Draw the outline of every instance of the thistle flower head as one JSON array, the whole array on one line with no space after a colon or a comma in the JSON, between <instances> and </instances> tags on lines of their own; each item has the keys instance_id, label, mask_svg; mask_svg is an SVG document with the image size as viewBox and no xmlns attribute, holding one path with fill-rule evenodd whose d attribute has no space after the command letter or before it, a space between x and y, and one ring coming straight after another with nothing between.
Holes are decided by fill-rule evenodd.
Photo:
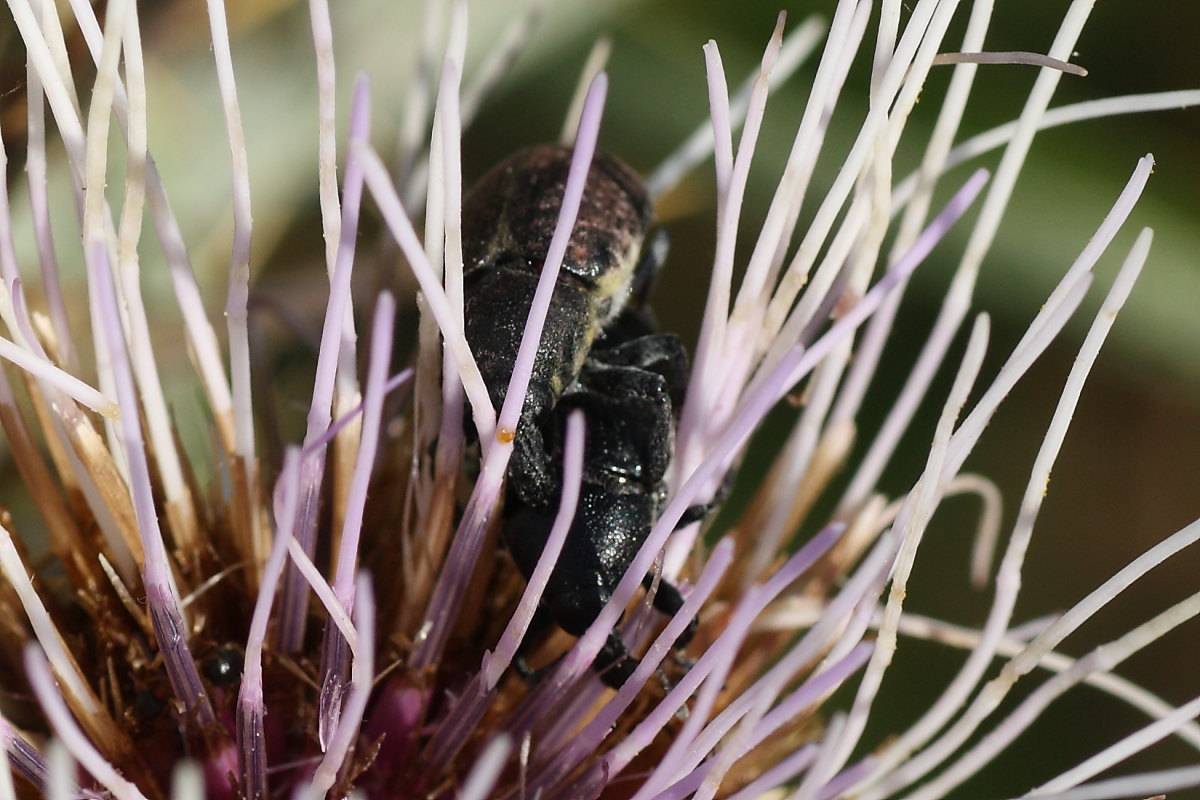
<instances>
[{"instance_id":1,"label":"thistle flower head","mask_svg":"<svg viewBox=\"0 0 1200 800\"><path fill-rule=\"evenodd\" d=\"M275 461L260 448L271 431L269 373L252 344L255 227L235 68L223 5L207 4L234 184L226 304L208 307L151 151L137 3L110 0L100 21L88 4L72 0L66 22L49 2L9 0L28 58L28 177L0 195L0 357L0 425L40 522L1 528L0 735L12 770L0 770L0 797L327 797L942 798L994 759L1058 696L1085 681L1147 714L1147 724L1113 747L1034 789L1034 796L1137 796L1200 783L1195 767L1107 781L1097 776L1168 734L1197 743L1197 701L1175 708L1119 678L1119 663L1198 611L1194 596L1079 659L1059 654L1059 643L1133 582L1200 535L1200 522L1169 537L1059 617L1024 625L1014 617L1022 566L1048 478L1085 378L1150 249L1151 231L1142 231L1093 315L1001 552L995 487L963 466L1006 394L1089 300L1093 268L1129 215L1154 165L1147 155L998 372L983 374L989 318L967 320L973 289L1036 131L1075 118L1197 103L1200 92L1178 92L1049 110L1091 3L1072 4L1048 54L984 54L990 4L976 4L961 42L947 37L957 3L919 0L903 22L897 4L840 3L830 21L778 22L755 73L731 95L717 43L704 45L710 118L644 181L648 198L660 199L710 156L716 177L716 239L704 314L686 382L650 443L664 462L640 497L651 516L625 537L587 519L586 504L625 492L596 479L596 460L619 456L652 473L633 397L606 396L602 431L577 378L618 337L600 312L551 391L538 367L563 320L561 270L595 242L580 231L611 225L590 197L607 84L603 45L589 59L559 144L571 153L564 179L546 189L547 229L504 386L496 385L496 355L467 337L472 243L465 241L461 134L529 37L538 2L531 2L475 71L468 71L467 5L431 3L423 56L392 168L372 144L392 135L372 118L369 77L337 98L329 7L311 3L319 116L318 180L328 285L304 434ZM911 613L903 605L924 533L943 500L963 492L985 501L972 576L993 602L975 630ZM953 226L968 232L941 310L904 385L881 386L876 374L909 278ZM935 704L882 739L868 724L902 636L936 641L969 653ZM203 458L183 447L164 383L173 334L150 324L141 261L153 249L166 270L209 431ZM763 219L743 210L749 174L768 100L806 62L814 75L788 160ZM626 545L607 603L577 638L535 624L573 589L552 582L584 532L584 549ZM788 398L800 411L743 515L717 525L696 510L720 504L765 417ZM1037 77L1012 124L968 139L957 132L980 63ZM870 57L870 102L823 195L812 183L852 63ZM931 72L954 69L917 173L898 175L893 160ZM397 264L419 285L417 333L398 331L397 301L386 291L357 308L351 275ZM543 456L555 491L541 530L523 530L513 507L534 502L505 485ZM929 440L927 462L898 496L882 495L878 481L905 433ZM78 99L63 37L76 26L96 69L88 93ZM868 391L893 402L880 432L863 443L856 421ZM597 304L643 291L628 262L619 282L583 294ZM538 545L525 581L502 545L500 531ZM592 668L616 637L631 656L618 682ZM949 186L946 173L999 147L999 164ZM60 179L74 198L74 216L52 214L46 189ZM62 149L65 172L48 178L47 108ZM915 407L928 399L942 408L934 430L912 430ZM956 375L945 397L931 397L932 376L945 365ZM27 542L45 535L54 564L31 559ZM1020 701L1001 704L1039 672L1051 676ZM87 290L68 290L61 274L81 263ZM56 246L50 227L73 226L78 244ZM383 221L376 235L364 221L364 199ZM337 136L335 108L348 99L348 126ZM641 249L660 257L662 241L646 237ZM123 186L119 206L104 186Z\"/></svg>"}]
</instances>

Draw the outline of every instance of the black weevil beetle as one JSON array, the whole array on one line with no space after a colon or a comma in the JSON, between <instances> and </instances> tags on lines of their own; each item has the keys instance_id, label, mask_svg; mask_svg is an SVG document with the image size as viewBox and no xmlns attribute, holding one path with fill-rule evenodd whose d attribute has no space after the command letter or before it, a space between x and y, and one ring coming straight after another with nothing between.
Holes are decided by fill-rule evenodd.
<instances>
[{"instance_id":1,"label":"black weevil beetle","mask_svg":"<svg viewBox=\"0 0 1200 800\"><path fill-rule=\"evenodd\" d=\"M578 408L586 421L585 463L579 508L527 641L537 640L536 629L553 622L580 636L602 610L662 511L667 491L663 479L672 455L677 410L687 378L687 358L676 336L654 334L645 299L666 253L666 236L662 232L642 251L652 212L648 192L639 177L615 158L597 152L590 168L578 216L554 290L509 463L505 541L526 578L536 566L556 514L562 487L561 438L567 415ZM495 406L503 403L528 314L559 212L572 153L568 148L546 145L520 152L491 169L464 198L462 216L464 258L465 332ZM609 686L621 686L638 664L614 631L593 665ZM653 605L668 615L679 611L683 598L671 583L659 581ZM698 519L706 509L689 509L685 521ZM682 647L691 636L694 623L676 644Z\"/></svg>"},{"instance_id":2,"label":"black weevil beetle","mask_svg":"<svg viewBox=\"0 0 1200 800\"><path fill-rule=\"evenodd\" d=\"M631 296L643 290L655 275L665 247L641 248L653 209L642 179L619 161L598 151L592 161L577 218L554 291L517 428L509 472L509 484L525 502L543 506L551 501L556 489L541 432L560 395L573 385L599 331L619 314ZM462 212L465 334L496 410L502 406L536 288L558 217L572 154L569 148L545 144L518 153L489 170L463 199Z\"/></svg>"}]
</instances>

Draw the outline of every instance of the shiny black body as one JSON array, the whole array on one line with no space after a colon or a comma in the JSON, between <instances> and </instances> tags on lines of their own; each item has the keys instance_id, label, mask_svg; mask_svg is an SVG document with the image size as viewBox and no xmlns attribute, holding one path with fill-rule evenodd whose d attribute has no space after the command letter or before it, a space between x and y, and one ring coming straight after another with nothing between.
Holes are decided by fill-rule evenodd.
<instances>
[{"instance_id":1,"label":"shiny black body","mask_svg":"<svg viewBox=\"0 0 1200 800\"><path fill-rule=\"evenodd\" d=\"M567 417L578 409L586 421L585 462L578 511L541 603L535 629L554 622L573 635L581 635L602 610L662 511L668 493L664 480L672 454L677 412L687 377L687 358L676 336L654 334L644 300L666 250L664 235L641 251L652 208L643 183L633 172L612 157L595 154L579 214L555 289L517 431L509 469L503 537L526 578L536 566L557 513L562 489L562 437ZM525 323L557 219L571 155L568 149L546 145L517 154L489 171L463 200L465 332L495 406L503 403ZM594 664L607 684L620 687L638 664L614 631ZM654 594L654 607L670 615L683 604L678 590L661 580ZM532 629L526 641L539 638Z\"/></svg>"},{"instance_id":2,"label":"shiny black body","mask_svg":"<svg viewBox=\"0 0 1200 800\"><path fill-rule=\"evenodd\" d=\"M647 335L610 347L594 349L582 367L577 384L561 397L544 435L558 489L551 503L530 505L511 495L503 535L520 569L528 577L535 568L557 514L562 482L560 470L565 422L573 411L583 412L586 426L584 465L578 508L562 551L543 596L540 623L554 622L573 635L582 635L606 605L660 515L667 498L665 476L673 449L676 402L680 399L687 370L686 354L674 335ZM593 665L608 685L619 688L638 665L618 635L613 631ZM655 608L671 616L683 605L679 591L667 581L659 581L653 597ZM677 644L684 646L693 633L690 627Z\"/></svg>"},{"instance_id":3,"label":"shiny black body","mask_svg":"<svg viewBox=\"0 0 1200 800\"><path fill-rule=\"evenodd\" d=\"M617 160L598 152L593 159L578 215L555 287L516 434L509 478L511 485L526 502L547 503L554 490L540 433L559 397L573 385L599 331L619 314L638 285L652 277L657 265L639 266L642 244L653 210L641 178ZM462 220L464 259L465 333L497 411L504 401L519 345L557 220L571 159L570 149L546 145L522 151L489 170L464 198Z\"/></svg>"},{"instance_id":4,"label":"shiny black body","mask_svg":"<svg viewBox=\"0 0 1200 800\"><path fill-rule=\"evenodd\" d=\"M218 648L202 661L201 669L213 687L230 687L238 684L242 676L244 656L241 650L229 646Z\"/></svg>"}]
</instances>

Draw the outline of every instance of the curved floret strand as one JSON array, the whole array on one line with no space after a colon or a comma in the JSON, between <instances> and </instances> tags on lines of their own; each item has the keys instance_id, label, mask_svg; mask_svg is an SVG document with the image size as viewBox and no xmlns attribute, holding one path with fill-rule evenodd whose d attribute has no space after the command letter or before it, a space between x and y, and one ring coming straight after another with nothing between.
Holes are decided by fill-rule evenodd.
<instances>
[{"instance_id":1,"label":"curved floret strand","mask_svg":"<svg viewBox=\"0 0 1200 800\"><path fill-rule=\"evenodd\" d=\"M1086 68L1042 54L1018 51L996 52L974 52L940 53L933 60L933 65L976 64L1001 64L1034 66L1054 69L1078 77L1086 77L1088 73Z\"/></svg>"}]
</instances>

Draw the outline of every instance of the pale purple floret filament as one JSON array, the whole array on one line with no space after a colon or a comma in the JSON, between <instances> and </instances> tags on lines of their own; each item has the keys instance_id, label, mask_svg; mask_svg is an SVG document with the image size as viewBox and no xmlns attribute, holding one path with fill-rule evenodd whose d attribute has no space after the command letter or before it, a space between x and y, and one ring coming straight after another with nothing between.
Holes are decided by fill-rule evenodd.
<instances>
[{"instance_id":1,"label":"pale purple floret filament","mask_svg":"<svg viewBox=\"0 0 1200 800\"><path fill-rule=\"evenodd\" d=\"M742 790L730 796L730 800L755 800L770 790L778 786L794 783L797 776L801 774L810 767L817 755L817 747L812 744L807 744L782 759L751 782ZM671 800L686 797L686 793L681 785L677 792L664 792L655 800Z\"/></svg>"},{"instance_id":2,"label":"pale purple floret filament","mask_svg":"<svg viewBox=\"0 0 1200 800\"><path fill-rule=\"evenodd\" d=\"M137 397L130 370L105 248L97 241L89 250L88 268L101 312L101 319L109 347L118 396L123 412L121 416L122 435L144 560L142 577L158 643L174 691L189 713L194 713L201 725L211 725L215 718L186 642L186 628L182 612L178 605L178 591L168 562L155 507L150 475L141 434Z\"/></svg>"},{"instance_id":3,"label":"pale purple floret filament","mask_svg":"<svg viewBox=\"0 0 1200 800\"><path fill-rule=\"evenodd\" d=\"M53 673L38 645L31 643L25 648L24 661L27 678L44 712L49 719L56 736L84 769L94 777L119 800L146 800L145 796L130 782L120 775L96 749L90 740L77 725L64 699L58 690Z\"/></svg>"},{"instance_id":4,"label":"pale purple floret filament","mask_svg":"<svg viewBox=\"0 0 1200 800\"><path fill-rule=\"evenodd\" d=\"M512 740L505 736L499 735L491 740L476 762L457 796L457 800L486 800L507 764L512 748Z\"/></svg>"},{"instance_id":5,"label":"pale purple floret filament","mask_svg":"<svg viewBox=\"0 0 1200 800\"><path fill-rule=\"evenodd\" d=\"M1028 796L1034 797L1052 795L1078 785L1144 750L1147 746L1172 734L1200 714L1200 698L1195 698L1168 714L1091 757L1054 779L1031 790ZM1164 788L1159 791L1170 791Z\"/></svg>"},{"instance_id":6,"label":"pale purple floret filament","mask_svg":"<svg viewBox=\"0 0 1200 800\"><path fill-rule=\"evenodd\" d=\"M576 411L568 417L564 436L562 474L562 492L559 507L542 553L528 581L511 619L493 653L485 652L482 670L485 676L485 686L489 691L495 688L501 676L514 658L521 641L524 637L574 521L581 488L584 465L585 421L581 412Z\"/></svg>"},{"instance_id":7,"label":"pale purple floret filament","mask_svg":"<svg viewBox=\"0 0 1200 800\"><path fill-rule=\"evenodd\" d=\"M50 361L33 328L25 298L24 285L19 277L5 278L10 293L9 300L11 304L12 321L23 343L33 354L49 363ZM0 236L5 233L0 230Z\"/></svg>"},{"instance_id":8,"label":"pale purple floret filament","mask_svg":"<svg viewBox=\"0 0 1200 800\"><path fill-rule=\"evenodd\" d=\"M36 68L30 62L26 68L26 99L28 106L27 121L28 143L26 149L26 167L30 197L31 219L33 224L41 279L50 318L62 363L72 373L78 372L78 355L72 337L54 246L47 188L45 97L40 76ZM0 154L4 146L0 143Z\"/></svg>"},{"instance_id":9,"label":"pale purple floret filament","mask_svg":"<svg viewBox=\"0 0 1200 800\"><path fill-rule=\"evenodd\" d=\"M366 393L363 404L360 444L347 494L346 504L332 584L334 593L343 610L348 614L354 610L356 576L358 572L359 545L367 494L380 439L381 421L388 368L392 351L391 343L395 324L395 303L389 292L385 292L377 299L371 339L372 345L367 375ZM349 666L348 644L331 624L324 631L325 640L322 647L322 685L319 703L318 736L323 745L336 726L340 717L346 670ZM347 205L360 199L347 192Z\"/></svg>"},{"instance_id":10,"label":"pale purple floret filament","mask_svg":"<svg viewBox=\"0 0 1200 800\"><path fill-rule=\"evenodd\" d=\"M419 164L422 182L429 181L424 199L423 246L429 264L438 274L457 331L463 328L462 308L461 187L461 154L459 141L462 131L459 110L462 65L465 59L467 18L465 4L457 3L452 6L430 128L427 159ZM413 460L420 478L407 489L415 505L422 494L428 496L439 485L452 485L461 471L465 437L462 424L464 404L463 388L453 349L440 346L436 320L423 311L419 325L420 346L416 365L419 378L418 396L414 401L414 417L418 427L416 449L436 447L430 476L428 466L420 470L420 459ZM441 546L431 533L430 548L436 550ZM440 375L436 364L441 359Z\"/></svg>"},{"instance_id":11,"label":"pale purple floret filament","mask_svg":"<svg viewBox=\"0 0 1200 800\"><path fill-rule=\"evenodd\" d=\"M0 338L0 356L50 384L67 396L75 400L86 407L106 415L111 415L114 410L114 402L101 391L94 388L44 359L40 358L10 341Z\"/></svg>"},{"instance_id":12,"label":"pale purple floret filament","mask_svg":"<svg viewBox=\"0 0 1200 800\"><path fill-rule=\"evenodd\" d=\"M343 245L342 227L343 217L338 192L337 169L338 146L335 127L336 117L336 69L333 47L333 32L328 2L309 2L310 21L316 64L316 81L318 105L318 188L327 272L332 279L339 250ZM345 322L349 334L353 335L353 317L349 313Z\"/></svg>"},{"instance_id":13,"label":"pale purple floret filament","mask_svg":"<svg viewBox=\"0 0 1200 800\"><path fill-rule=\"evenodd\" d=\"M463 260L461 206L462 187L460 138L461 126L458 103L460 79L459 63L447 57L443 70L434 121L434 142L431 148L430 162L441 165L442 179L432 181L427 215L442 221L441 225L427 223L426 247L440 253L444 242L444 283L450 307L455 311L457 323L463 327ZM439 474L457 473L462 467L464 395L452 353L444 352L442 364L442 417L437 441L436 468ZM434 187L442 187L442 208L438 209ZM465 8L462 8L461 17L465 28ZM437 263L437 259L431 251L431 263ZM465 50L465 32L460 38Z\"/></svg>"},{"instance_id":14,"label":"pale purple floret filament","mask_svg":"<svg viewBox=\"0 0 1200 800\"><path fill-rule=\"evenodd\" d=\"M368 365L366 388L362 408L362 442L349 489L347 508L339 541L339 548L333 585L335 593L348 610L352 604L354 581L356 572L365 506L374 462L381 436L383 402L388 386L387 372L392 354L391 337L395 321L395 300L386 291L377 298L372 331L370 360Z\"/></svg>"},{"instance_id":15,"label":"pale purple floret filament","mask_svg":"<svg viewBox=\"0 0 1200 800\"><path fill-rule=\"evenodd\" d=\"M254 455L254 432L251 411L250 364L247 322L247 303L249 292L252 221L248 161L236 88L224 3L217 0L206 0L213 45L213 52L222 101L230 150L230 162L233 185L233 236L230 259L229 283L225 311L230 342L229 350L233 405L236 410L236 433L239 452L251 459Z\"/></svg>"},{"instance_id":16,"label":"pale purple floret filament","mask_svg":"<svg viewBox=\"0 0 1200 800\"><path fill-rule=\"evenodd\" d=\"M297 515L300 492L300 461L302 457L298 448L292 448L284 455L284 462L272 496L276 524L275 539L268 560L264 566L260 585L246 641L242 681L239 690L236 727L240 775L247 797L255 799L265 796L267 791L267 760L264 721L262 654L276 590L287 561L288 542L292 538Z\"/></svg>"},{"instance_id":17,"label":"pale purple floret filament","mask_svg":"<svg viewBox=\"0 0 1200 800\"><path fill-rule=\"evenodd\" d=\"M708 119L694 130L646 179L646 186L652 197L657 198L679 184L680 180L709 156L713 149L713 121ZM772 83L780 83L790 78L812 53L825 35L824 21L814 14L785 36L773 73L775 79ZM758 83L759 71L755 70L742 84L729 102L731 129L736 128L746 117L751 96Z\"/></svg>"},{"instance_id":18,"label":"pale purple floret filament","mask_svg":"<svg viewBox=\"0 0 1200 800\"><path fill-rule=\"evenodd\" d=\"M7 754L10 769L0 769L0 796L7 798L16 797L13 788L13 774L23 776L36 790L45 793L47 780L48 768L42 753L17 732L4 716L0 713L0 745Z\"/></svg>"},{"instance_id":19,"label":"pale purple floret filament","mask_svg":"<svg viewBox=\"0 0 1200 800\"><path fill-rule=\"evenodd\" d=\"M350 301L350 289L363 179L360 155L352 150L347 162L342 210L342 237L330 282L330 296L324 319L305 437L306 446L322 438L330 424L344 326ZM319 448L300 463L304 475L296 536L300 546L309 558L314 553L320 488L324 472L324 447ZM292 652L301 645L306 625L308 592L295 569L286 571L277 634L279 645L285 652ZM369 88L365 77L357 81L352 102L349 135L352 141L365 140L370 129L370 105Z\"/></svg>"},{"instance_id":20,"label":"pale purple floret filament","mask_svg":"<svg viewBox=\"0 0 1200 800\"><path fill-rule=\"evenodd\" d=\"M331 789L341 770L358 734L372 689L375 657L375 602L369 576L361 572L356 578L354 614L356 623L357 640L354 644L350 691L324 757L318 766L309 785L301 793L302 797L321 798Z\"/></svg>"},{"instance_id":21,"label":"pale purple floret filament","mask_svg":"<svg viewBox=\"0 0 1200 800\"><path fill-rule=\"evenodd\" d=\"M494 697L498 683L511 664L526 633L574 521L581 488L584 465L585 422L582 412L576 411L568 417L564 436L562 474L563 482L560 504L544 548L513 613L494 651L484 651L479 672L474 675L443 717L425 750L429 762L436 766L444 766L456 755L466 742L467 735L478 724Z\"/></svg>"},{"instance_id":22,"label":"pale purple floret filament","mask_svg":"<svg viewBox=\"0 0 1200 800\"><path fill-rule=\"evenodd\" d=\"M602 72L596 76L589 90L580 117L579 129L566 182L558 221L549 245L514 366L512 378L498 420L499 428L517 432L517 423L531 376L551 298L576 219L598 137L601 118L608 85L607 75Z\"/></svg>"},{"instance_id":23,"label":"pale purple floret filament","mask_svg":"<svg viewBox=\"0 0 1200 800\"><path fill-rule=\"evenodd\" d=\"M609 760L610 769L617 763L628 763L639 747L646 747L657 730L652 726L656 720L661 727L667 720L662 711L673 713L691 694L695 694L688 717L662 762L667 764L685 752L710 717L729 672L734 666L736 655L755 622L769 604L777 600L781 594L831 549L845 532L845 524L834 523L816 534L783 564L764 583L748 587L734 610L726 629L710 649L698 661L696 666L700 670L693 679L689 673L671 693L660 709L652 713L638 730L612 752L614 760L619 754L621 762ZM706 661L713 662L711 666L702 663Z\"/></svg>"}]
</instances>

